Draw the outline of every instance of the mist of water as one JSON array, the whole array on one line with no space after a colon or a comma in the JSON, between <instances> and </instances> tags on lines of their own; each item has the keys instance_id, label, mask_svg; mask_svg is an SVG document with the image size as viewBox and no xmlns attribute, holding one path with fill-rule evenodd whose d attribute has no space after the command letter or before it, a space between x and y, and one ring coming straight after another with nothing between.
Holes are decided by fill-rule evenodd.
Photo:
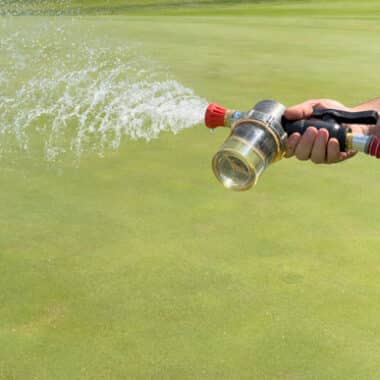
<instances>
[{"instance_id":1,"label":"mist of water","mask_svg":"<svg viewBox=\"0 0 380 380\"><path fill-rule=\"evenodd\" d=\"M81 14L82 10L88 6L92 9L91 4L86 4L86 2L79 3L72 0L0 0L0 16L17 15L66 15L64 14L76 15ZM104 2L99 4L101 9L106 9L110 2L106 0Z\"/></svg>"},{"instance_id":2,"label":"mist of water","mask_svg":"<svg viewBox=\"0 0 380 380\"><path fill-rule=\"evenodd\" d=\"M182 129L191 127L201 122L207 101L197 96L192 89L186 87L170 76L168 69L147 58L126 38L122 45L110 46L106 38L92 41L78 37L74 38L65 28L44 22L31 29L9 33L4 25L0 45L3 57L0 61L0 154L5 154L10 150L18 149L25 152L38 151L49 161L55 161L70 153L78 159L84 153L93 152L101 156L109 149L117 150L124 138L151 140L158 137L163 130L176 133Z\"/></svg>"}]
</instances>

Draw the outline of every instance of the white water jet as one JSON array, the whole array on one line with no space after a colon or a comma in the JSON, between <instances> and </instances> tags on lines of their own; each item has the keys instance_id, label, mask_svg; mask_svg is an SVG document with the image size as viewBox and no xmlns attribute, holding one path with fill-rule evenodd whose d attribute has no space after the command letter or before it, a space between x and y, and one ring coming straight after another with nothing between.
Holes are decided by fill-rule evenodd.
<instances>
[{"instance_id":1,"label":"white water jet","mask_svg":"<svg viewBox=\"0 0 380 380\"><path fill-rule=\"evenodd\" d=\"M5 54L0 73L0 154L5 154L16 145L22 151L33 151L43 148L45 158L50 161L55 161L69 152L74 152L76 160L84 153L93 152L102 156L107 149L117 150L125 137L148 140L159 137L160 132L165 131L176 133L182 129L191 127L201 122L207 101L197 96L193 91L169 76L167 70L139 54L133 46L125 46L107 47L107 40L89 44L81 39L73 39L68 36L65 28L55 26L51 23L46 23L31 31L19 32L0 38L0 50Z\"/></svg>"}]
</instances>

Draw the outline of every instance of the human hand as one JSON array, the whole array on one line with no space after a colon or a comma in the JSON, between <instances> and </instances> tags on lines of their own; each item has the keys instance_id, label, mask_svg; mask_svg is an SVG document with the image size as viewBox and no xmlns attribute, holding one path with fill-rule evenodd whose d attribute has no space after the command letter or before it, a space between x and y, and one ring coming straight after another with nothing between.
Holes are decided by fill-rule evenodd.
<instances>
[{"instance_id":1,"label":"human hand","mask_svg":"<svg viewBox=\"0 0 380 380\"><path fill-rule=\"evenodd\" d=\"M320 164L324 163L328 164L340 162L354 156L357 152L340 152L339 141L334 138L329 139L329 132L325 129L318 130L310 126L302 136L298 133L291 134L288 138L286 157L296 156L300 160L310 160L316 164ZM351 109L336 101L329 99L317 99L315 100L309 100L301 104L288 108L284 114L285 118L289 120L297 120L310 118L315 108L329 108L347 111Z\"/></svg>"}]
</instances>

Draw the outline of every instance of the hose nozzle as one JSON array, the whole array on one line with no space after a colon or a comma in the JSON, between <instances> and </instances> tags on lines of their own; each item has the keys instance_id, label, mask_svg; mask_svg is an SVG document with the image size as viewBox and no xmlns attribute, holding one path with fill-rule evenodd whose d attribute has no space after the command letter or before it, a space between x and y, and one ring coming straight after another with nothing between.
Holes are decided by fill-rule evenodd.
<instances>
[{"instance_id":1,"label":"hose nozzle","mask_svg":"<svg viewBox=\"0 0 380 380\"><path fill-rule=\"evenodd\" d=\"M213 129L219 127L224 127L225 125L226 116L229 110L215 103L211 103L207 108L205 115L205 124L207 128Z\"/></svg>"},{"instance_id":2,"label":"hose nozzle","mask_svg":"<svg viewBox=\"0 0 380 380\"><path fill-rule=\"evenodd\" d=\"M380 159L380 138L373 136L362 135L354 133L349 127L342 126L342 124L353 124L374 125L378 123L379 114L375 111L350 112L332 109L315 109L310 119L296 120L287 120L284 116L285 106L272 100L263 100L258 103L249 112L243 112L227 109L217 104L213 103L208 106L205 115L205 124L207 128L228 127L232 128L230 134L213 158L212 165L215 176L225 187L234 190L245 190L255 185L259 177L268 166L282 158L286 150L287 136L296 133L303 134L310 126L319 129L326 129L329 133L329 138L335 138L339 141L340 151L359 151Z\"/></svg>"}]
</instances>

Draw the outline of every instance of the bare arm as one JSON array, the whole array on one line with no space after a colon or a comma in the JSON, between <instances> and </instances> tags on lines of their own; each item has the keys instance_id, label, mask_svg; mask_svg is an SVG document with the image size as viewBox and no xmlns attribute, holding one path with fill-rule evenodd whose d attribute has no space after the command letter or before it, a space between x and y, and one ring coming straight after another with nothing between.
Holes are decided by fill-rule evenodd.
<instances>
[{"instance_id":1,"label":"bare arm","mask_svg":"<svg viewBox=\"0 0 380 380\"><path fill-rule=\"evenodd\" d=\"M351 109L354 111L373 110L380 111L380 98L376 98L367 102L354 107Z\"/></svg>"}]
</instances>

